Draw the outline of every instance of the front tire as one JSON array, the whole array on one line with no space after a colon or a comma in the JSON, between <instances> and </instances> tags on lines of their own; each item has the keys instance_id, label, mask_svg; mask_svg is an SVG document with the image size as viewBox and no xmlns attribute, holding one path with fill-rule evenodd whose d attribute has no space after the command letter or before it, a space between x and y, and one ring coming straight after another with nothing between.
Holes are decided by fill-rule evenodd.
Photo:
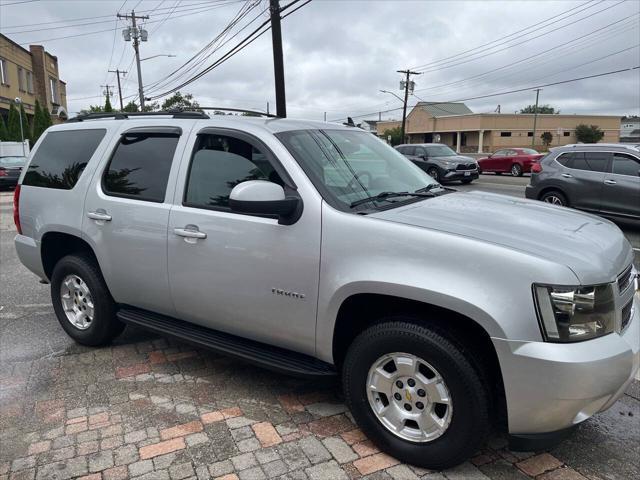
<instances>
[{"instance_id":1,"label":"front tire","mask_svg":"<svg viewBox=\"0 0 640 480\"><path fill-rule=\"evenodd\" d=\"M64 257L56 263L51 278L51 294L54 311L64 331L79 344L90 346L98 346L107 344L121 333L126 326L116 318L116 307L97 264L93 258L84 254L72 254Z\"/></svg>"},{"instance_id":2,"label":"front tire","mask_svg":"<svg viewBox=\"0 0 640 480\"><path fill-rule=\"evenodd\" d=\"M523 175L523 171L521 166L519 164L515 163L516 164L513 164L510 171L511 171L511 175L515 177L520 177Z\"/></svg>"},{"instance_id":3,"label":"front tire","mask_svg":"<svg viewBox=\"0 0 640 480\"><path fill-rule=\"evenodd\" d=\"M429 175L435 180L438 182L440 181L440 175L437 167L429 167L426 172Z\"/></svg>"},{"instance_id":4,"label":"front tire","mask_svg":"<svg viewBox=\"0 0 640 480\"><path fill-rule=\"evenodd\" d=\"M556 190L552 190L544 193L540 198L541 201L551 204L559 206L568 206L569 204L567 199L565 195L560 192Z\"/></svg>"},{"instance_id":5,"label":"front tire","mask_svg":"<svg viewBox=\"0 0 640 480\"><path fill-rule=\"evenodd\" d=\"M488 393L472 363L452 341L434 330L418 324L416 319L408 317L396 317L371 327L360 334L349 347L343 367L343 384L346 402L361 429L378 446L399 460L428 469L444 469L461 463L475 453L484 442L489 430Z\"/></svg>"}]
</instances>

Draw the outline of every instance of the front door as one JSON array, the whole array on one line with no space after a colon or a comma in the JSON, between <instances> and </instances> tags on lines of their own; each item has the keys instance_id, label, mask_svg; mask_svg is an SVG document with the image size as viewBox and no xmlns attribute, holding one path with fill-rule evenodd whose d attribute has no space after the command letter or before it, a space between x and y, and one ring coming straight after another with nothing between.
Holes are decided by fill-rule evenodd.
<instances>
[{"instance_id":1,"label":"front door","mask_svg":"<svg viewBox=\"0 0 640 480\"><path fill-rule=\"evenodd\" d=\"M169 291L167 264L167 227L178 163L172 161L180 149L181 129L176 127L162 127L152 128L142 127L128 130L122 134L105 167L97 170L86 198L83 222L83 232L94 246L104 278L116 302L151 310L168 315L174 314Z\"/></svg>"},{"instance_id":2,"label":"front door","mask_svg":"<svg viewBox=\"0 0 640 480\"><path fill-rule=\"evenodd\" d=\"M235 185L248 180L267 180L281 185L286 189L294 188L292 182L270 150L262 143L249 135L224 130L209 129L197 136L189 162L181 167L176 196L169 220L168 258L171 293L179 318L214 329L310 354L315 353L315 323L319 274L321 225L320 206L307 199L300 219L292 225L280 225L277 219L233 213L229 207L229 195Z\"/></svg>"},{"instance_id":3,"label":"front door","mask_svg":"<svg viewBox=\"0 0 640 480\"><path fill-rule=\"evenodd\" d=\"M606 173L604 181L602 199L602 211L631 216L640 218L640 159L630 154L618 153L614 153L611 165L611 173Z\"/></svg>"}]
</instances>

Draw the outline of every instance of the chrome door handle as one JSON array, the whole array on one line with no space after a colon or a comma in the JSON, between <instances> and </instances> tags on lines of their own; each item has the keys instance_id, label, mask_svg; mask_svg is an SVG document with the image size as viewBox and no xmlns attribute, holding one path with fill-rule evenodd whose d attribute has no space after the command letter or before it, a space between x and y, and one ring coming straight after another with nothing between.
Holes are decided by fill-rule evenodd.
<instances>
[{"instance_id":1,"label":"chrome door handle","mask_svg":"<svg viewBox=\"0 0 640 480\"><path fill-rule=\"evenodd\" d=\"M613 180L608 179L603 182L608 185L614 185L618 183L614 180Z\"/></svg>"},{"instance_id":2,"label":"chrome door handle","mask_svg":"<svg viewBox=\"0 0 640 480\"><path fill-rule=\"evenodd\" d=\"M207 239L207 234L199 231L191 226L188 226L184 228L174 228L174 234L182 237L196 239Z\"/></svg>"},{"instance_id":3,"label":"chrome door handle","mask_svg":"<svg viewBox=\"0 0 640 480\"><path fill-rule=\"evenodd\" d=\"M572 178L572 175L567 173L563 173L562 176L562 177L567 178Z\"/></svg>"},{"instance_id":4,"label":"chrome door handle","mask_svg":"<svg viewBox=\"0 0 640 480\"><path fill-rule=\"evenodd\" d=\"M87 217L94 220L103 221L110 221L112 220L112 216L103 211L97 211L93 212L89 212L87 213Z\"/></svg>"}]
</instances>

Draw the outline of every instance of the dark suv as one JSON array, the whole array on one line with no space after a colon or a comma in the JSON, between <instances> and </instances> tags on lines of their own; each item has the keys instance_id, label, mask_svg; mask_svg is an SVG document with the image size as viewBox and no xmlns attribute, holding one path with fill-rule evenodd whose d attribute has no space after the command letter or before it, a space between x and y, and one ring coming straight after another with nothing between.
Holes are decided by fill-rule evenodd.
<instances>
[{"instance_id":1,"label":"dark suv","mask_svg":"<svg viewBox=\"0 0 640 480\"><path fill-rule=\"evenodd\" d=\"M438 182L443 183L460 180L463 184L468 184L479 177L478 168L478 164L473 158L459 155L447 145L435 143L425 143L423 144L409 144L396 146L395 148Z\"/></svg>"},{"instance_id":2,"label":"dark suv","mask_svg":"<svg viewBox=\"0 0 640 480\"><path fill-rule=\"evenodd\" d=\"M619 144L575 144L554 149L537 165L533 166L530 184L526 188L526 197L562 206L568 206L612 217L640 219L640 149L634 146Z\"/></svg>"}]
</instances>

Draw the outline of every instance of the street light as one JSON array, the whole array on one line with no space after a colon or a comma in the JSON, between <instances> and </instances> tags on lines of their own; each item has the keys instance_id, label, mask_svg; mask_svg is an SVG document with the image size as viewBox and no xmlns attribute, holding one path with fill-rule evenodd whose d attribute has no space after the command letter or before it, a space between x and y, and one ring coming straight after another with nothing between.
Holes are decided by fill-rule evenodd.
<instances>
[{"instance_id":1,"label":"street light","mask_svg":"<svg viewBox=\"0 0 640 480\"><path fill-rule=\"evenodd\" d=\"M172 54L157 54L159 55L155 55L145 58L139 60L142 61L143 61L159 57L176 57L176 55Z\"/></svg>"},{"instance_id":2,"label":"street light","mask_svg":"<svg viewBox=\"0 0 640 480\"><path fill-rule=\"evenodd\" d=\"M22 103L22 101L20 97L16 97L14 100L14 104L18 105L18 109L20 128L22 145L23 157L26 157L26 155L24 143L24 136L22 119L21 115L21 111L22 109L20 107Z\"/></svg>"},{"instance_id":3,"label":"street light","mask_svg":"<svg viewBox=\"0 0 640 480\"><path fill-rule=\"evenodd\" d=\"M402 102L404 103L404 100L396 94L390 91L384 90L380 90L380 92L385 93L391 94L392 95Z\"/></svg>"}]
</instances>

